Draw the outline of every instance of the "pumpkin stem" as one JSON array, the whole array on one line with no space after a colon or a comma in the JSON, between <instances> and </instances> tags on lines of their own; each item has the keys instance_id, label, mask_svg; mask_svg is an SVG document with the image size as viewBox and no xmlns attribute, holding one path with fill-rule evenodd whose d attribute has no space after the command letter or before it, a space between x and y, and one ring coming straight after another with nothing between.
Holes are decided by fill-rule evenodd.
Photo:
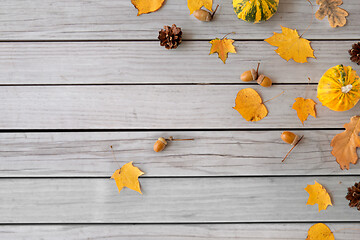
<instances>
[{"instance_id":1,"label":"pumpkin stem","mask_svg":"<svg viewBox=\"0 0 360 240\"><path fill-rule=\"evenodd\" d=\"M346 93L350 92L353 86L350 84L349 85L341 87L341 89L342 93L346 94Z\"/></svg>"}]
</instances>

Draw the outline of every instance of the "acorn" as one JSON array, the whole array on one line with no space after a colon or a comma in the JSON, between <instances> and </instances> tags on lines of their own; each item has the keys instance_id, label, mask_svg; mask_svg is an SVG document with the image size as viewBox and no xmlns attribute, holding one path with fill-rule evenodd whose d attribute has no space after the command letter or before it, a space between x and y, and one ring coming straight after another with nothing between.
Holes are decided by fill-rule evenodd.
<instances>
[{"instance_id":1,"label":"acorn","mask_svg":"<svg viewBox=\"0 0 360 240\"><path fill-rule=\"evenodd\" d=\"M153 148L155 152L159 152L165 149L165 148L167 144L167 142L165 138L161 137L155 142L155 143Z\"/></svg>"},{"instance_id":2,"label":"acorn","mask_svg":"<svg viewBox=\"0 0 360 240\"><path fill-rule=\"evenodd\" d=\"M300 137L294 133L289 131L284 131L281 135L281 139L285 142L289 144L294 145L299 141Z\"/></svg>"},{"instance_id":3,"label":"acorn","mask_svg":"<svg viewBox=\"0 0 360 240\"><path fill-rule=\"evenodd\" d=\"M245 82L247 82L255 80L258 78L258 74L256 70L255 72L255 69L250 69L252 70L245 71L245 72L241 74L240 79Z\"/></svg>"},{"instance_id":4,"label":"acorn","mask_svg":"<svg viewBox=\"0 0 360 240\"><path fill-rule=\"evenodd\" d=\"M272 80L268 77L264 75L260 75L257 80L257 83L262 86L265 87L271 87L272 85Z\"/></svg>"},{"instance_id":5,"label":"acorn","mask_svg":"<svg viewBox=\"0 0 360 240\"><path fill-rule=\"evenodd\" d=\"M208 22L212 20L214 15L215 14L217 10L219 5L217 5L217 6L213 13L211 13L205 10L201 9L196 10L193 14L198 20Z\"/></svg>"}]
</instances>

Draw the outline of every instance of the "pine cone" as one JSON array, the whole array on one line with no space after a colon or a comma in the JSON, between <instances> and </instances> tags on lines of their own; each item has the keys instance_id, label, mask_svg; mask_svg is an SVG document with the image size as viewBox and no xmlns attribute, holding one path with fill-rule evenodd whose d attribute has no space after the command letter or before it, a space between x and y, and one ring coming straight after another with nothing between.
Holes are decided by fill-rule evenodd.
<instances>
[{"instance_id":1,"label":"pine cone","mask_svg":"<svg viewBox=\"0 0 360 240\"><path fill-rule=\"evenodd\" d=\"M349 50L349 53L351 57L350 56L350 60L358 64L359 66L360 64L360 42L356 43L355 42L352 46L352 49Z\"/></svg>"},{"instance_id":2,"label":"pine cone","mask_svg":"<svg viewBox=\"0 0 360 240\"><path fill-rule=\"evenodd\" d=\"M350 201L349 206L352 207L356 207L360 212L360 181L359 183L355 183L354 186L348 188L348 192L346 196L346 199Z\"/></svg>"},{"instance_id":3,"label":"pine cone","mask_svg":"<svg viewBox=\"0 0 360 240\"><path fill-rule=\"evenodd\" d=\"M182 37L182 33L181 28L175 26L177 25L173 24L172 27L168 26L164 26L164 29L159 30L159 34L158 38L160 41L160 45L163 46L168 49L174 49L178 47L182 40L181 37Z\"/></svg>"}]
</instances>

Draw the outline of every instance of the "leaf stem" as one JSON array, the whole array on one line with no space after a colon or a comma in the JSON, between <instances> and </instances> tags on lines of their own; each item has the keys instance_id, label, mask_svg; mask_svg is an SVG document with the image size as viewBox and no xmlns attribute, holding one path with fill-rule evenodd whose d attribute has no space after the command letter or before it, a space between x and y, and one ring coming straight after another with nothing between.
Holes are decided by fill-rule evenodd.
<instances>
[{"instance_id":1,"label":"leaf stem","mask_svg":"<svg viewBox=\"0 0 360 240\"><path fill-rule=\"evenodd\" d=\"M228 34L224 35L222 39L223 39L230 34L235 34L235 32L229 32L231 33L226 33Z\"/></svg>"},{"instance_id":2,"label":"leaf stem","mask_svg":"<svg viewBox=\"0 0 360 240\"><path fill-rule=\"evenodd\" d=\"M313 4L309 1L311 0L306 0L310 3L312 10L312 16L310 24L308 26L300 36L300 38L304 35L307 30L308 32L308 30L313 23L314 17L314 9Z\"/></svg>"},{"instance_id":3,"label":"leaf stem","mask_svg":"<svg viewBox=\"0 0 360 240\"><path fill-rule=\"evenodd\" d=\"M300 138L289 151L283 159L282 162L284 162L287 157L288 157L291 152L298 144L302 139L304 136L301 136Z\"/></svg>"},{"instance_id":4,"label":"leaf stem","mask_svg":"<svg viewBox=\"0 0 360 240\"><path fill-rule=\"evenodd\" d=\"M121 168L120 163L117 161L113 148L112 144L110 147L111 148L114 160L114 162L116 162L120 170Z\"/></svg>"},{"instance_id":5,"label":"leaf stem","mask_svg":"<svg viewBox=\"0 0 360 240\"><path fill-rule=\"evenodd\" d=\"M195 139L191 138L193 139L175 139L171 136L167 139L165 140L172 141L191 141Z\"/></svg>"},{"instance_id":6,"label":"leaf stem","mask_svg":"<svg viewBox=\"0 0 360 240\"><path fill-rule=\"evenodd\" d=\"M285 92L283 90L281 93L270 99L265 101L266 102L262 102L264 103L268 102L280 96Z\"/></svg>"}]
</instances>

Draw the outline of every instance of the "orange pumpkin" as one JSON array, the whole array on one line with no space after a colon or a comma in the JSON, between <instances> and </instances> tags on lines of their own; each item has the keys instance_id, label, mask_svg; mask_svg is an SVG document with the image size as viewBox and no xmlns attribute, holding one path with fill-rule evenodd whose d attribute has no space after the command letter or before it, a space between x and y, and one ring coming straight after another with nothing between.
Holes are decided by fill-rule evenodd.
<instances>
[{"instance_id":1,"label":"orange pumpkin","mask_svg":"<svg viewBox=\"0 0 360 240\"><path fill-rule=\"evenodd\" d=\"M350 109L356 105L360 98L360 82L359 77L353 69L349 66L337 65L327 70L320 80L318 85L317 92L317 96L321 103L325 106L332 110L337 111L345 111Z\"/></svg>"}]
</instances>

